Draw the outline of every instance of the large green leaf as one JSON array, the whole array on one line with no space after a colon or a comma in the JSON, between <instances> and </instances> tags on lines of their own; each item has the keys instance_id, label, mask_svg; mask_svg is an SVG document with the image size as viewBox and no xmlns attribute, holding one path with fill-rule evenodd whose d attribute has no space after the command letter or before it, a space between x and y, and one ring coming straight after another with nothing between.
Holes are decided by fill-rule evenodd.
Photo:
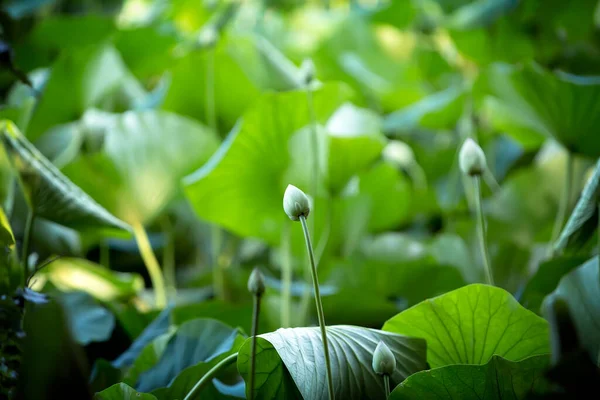
<instances>
[{"instance_id":1,"label":"large green leaf","mask_svg":"<svg viewBox=\"0 0 600 400\"><path fill-rule=\"evenodd\" d=\"M30 140L34 141L50 128L58 124L69 122L77 119L84 114L87 108L96 106L112 92L117 91L130 91L133 97L145 95L144 90L132 77L118 53L111 45L88 46L61 54L53 66L42 96L35 110L27 130L27 136ZM69 96L64 95L65 88L69 88Z\"/></svg>"},{"instance_id":2,"label":"large green leaf","mask_svg":"<svg viewBox=\"0 0 600 400\"><path fill-rule=\"evenodd\" d=\"M272 244L280 241L280 231L285 217L281 204L285 187L290 183L298 183L291 180L290 176L310 176L310 170L290 170L292 157L310 159L310 147L290 146L289 142L294 134L310 122L305 91L293 91L282 93L268 93L262 96L243 116L240 124L230 134L219 150L205 166L186 178L186 193L197 214L202 218L221 225L239 235L263 238ZM318 121L324 122L340 104L347 100L348 90L342 85L326 85L314 92L314 107ZM308 138L309 129L298 132Z\"/></svg>"},{"instance_id":3,"label":"large green leaf","mask_svg":"<svg viewBox=\"0 0 600 400\"><path fill-rule=\"evenodd\" d=\"M214 132L193 120L163 111L153 111L127 112L123 114L112 114L90 109L85 115L81 122L79 131L84 143L88 144L82 155L63 168L63 172L90 194L100 203L124 220L135 222L147 222L157 215L176 194L179 189L179 182L182 177L198 168L208 159L218 146L218 140Z\"/></svg>"},{"instance_id":4,"label":"large green leaf","mask_svg":"<svg viewBox=\"0 0 600 400\"><path fill-rule=\"evenodd\" d=\"M63 291L71 291L75 290L84 291L98 299L104 301L108 301L116 299L130 299L143 289L144 283L141 276L127 273L121 273L112 271L104 267L84 259L70 258L61 258L54 261L36 274L36 286L48 282Z\"/></svg>"},{"instance_id":5,"label":"large green leaf","mask_svg":"<svg viewBox=\"0 0 600 400\"><path fill-rule=\"evenodd\" d=\"M592 175L588 180L575 208L570 216L557 241L553 244L555 251L561 251L568 247L585 244L593 235L598 225L598 207L600 195L600 161L598 161Z\"/></svg>"},{"instance_id":6,"label":"large green leaf","mask_svg":"<svg viewBox=\"0 0 600 400\"><path fill-rule=\"evenodd\" d=\"M330 355L336 399L385 399L383 380L372 370L372 358L374 349L380 341L384 341L388 346L396 358L396 369L391 378L391 383L396 384L425 367L425 342L421 340L372 329L345 325L327 327ZM254 399L273 399L294 398L291 379L303 398L319 400L327 398L326 372L320 331L318 327L281 329L259 336L256 363L258 367ZM238 362L238 370L247 381L249 370L250 339L241 347Z\"/></svg>"},{"instance_id":7,"label":"large green leaf","mask_svg":"<svg viewBox=\"0 0 600 400\"><path fill-rule=\"evenodd\" d=\"M155 400L157 399L154 395L146 393L142 393L137 391L124 383L118 383L102 391L95 394L94 400Z\"/></svg>"},{"instance_id":8,"label":"large green leaf","mask_svg":"<svg viewBox=\"0 0 600 400\"><path fill-rule=\"evenodd\" d=\"M81 345L87 345L93 342L102 342L109 339L115 326L115 317L105 308L100 305L89 295L83 292L74 292L64 294L59 298L67 314L70 329L74 339Z\"/></svg>"},{"instance_id":9,"label":"large green leaf","mask_svg":"<svg viewBox=\"0 0 600 400\"><path fill-rule=\"evenodd\" d=\"M80 228L103 227L114 227L128 230L129 228L126 224L112 215L66 177L51 163L30 143L23 137L15 126L9 120L1 123L1 139L21 182L21 186L28 202L35 215L66 226Z\"/></svg>"},{"instance_id":10,"label":"large green leaf","mask_svg":"<svg viewBox=\"0 0 600 400\"><path fill-rule=\"evenodd\" d=\"M549 353L548 325L545 320L524 308L507 292L499 288L480 284L473 284L425 301L399 314L385 323L383 330L427 339L428 361L433 368L453 364L486 364L493 355L499 355L511 361L518 361L533 355Z\"/></svg>"},{"instance_id":11,"label":"large green leaf","mask_svg":"<svg viewBox=\"0 0 600 400\"><path fill-rule=\"evenodd\" d=\"M587 349L592 360L599 361L600 349L600 279L598 257L595 257L579 267L562 278L558 286L544 301L542 308L544 315L548 316L548 307L551 303L553 299L561 299L565 301L574 320L575 325L577 329L579 338L584 348Z\"/></svg>"},{"instance_id":12,"label":"large green leaf","mask_svg":"<svg viewBox=\"0 0 600 400\"><path fill-rule=\"evenodd\" d=\"M549 389L549 384L544 378L544 372L549 363L549 357L545 355L541 355L528 358L519 362L512 362L495 355L485 365L450 365L428 371L420 372L411 376L394 389L389 399L394 400L450 400L454 399L469 400L522 400L527 399L530 393L543 393Z\"/></svg>"},{"instance_id":13,"label":"large green leaf","mask_svg":"<svg viewBox=\"0 0 600 400\"><path fill-rule=\"evenodd\" d=\"M141 391L148 392L160 388L167 387L173 389L172 384L174 379L183 371L200 363L212 362L216 357L236 350L244 342L239 330L230 327L216 320L206 319L196 319L187 322L180 326L175 334L170 339L156 365L144 372L140 376L136 388ZM203 375L195 374L196 381ZM191 382L188 376L187 383Z\"/></svg>"},{"instance_id":14,"label":"large green leaf","mask_svg":"<svg viewBox=\"0 0 600 400\"><path fill-rule=\"evenodd\" d=\"M600 138L595 132L600 112L600 79L596 77L585 77L562 73L551 73L534 64L529 64L521 68L495 67L491 72L489 82L491 92L505 109L511 111L503 115L511 119L510 123L553 137L571 151L595 158L600 157Z\"/></svg>"}]
</instances>

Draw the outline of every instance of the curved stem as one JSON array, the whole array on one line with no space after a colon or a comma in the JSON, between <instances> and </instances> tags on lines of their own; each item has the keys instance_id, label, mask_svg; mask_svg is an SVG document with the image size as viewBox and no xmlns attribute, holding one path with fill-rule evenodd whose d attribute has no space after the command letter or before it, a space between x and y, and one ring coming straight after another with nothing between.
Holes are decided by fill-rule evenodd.
<instances>
[{"instance_id":1,"label":"curved stem","mask_svg":"<svg viewBox=\"0 0 600 400\"><path fill-rule=\"evenodd\" d=\"M314 292L318 318L320 327L324 350L324 354L326 365L328 385L329 397L330 400L334 399L333 381L326 332L326 328L322 304L319 287L317 271L310 236L306 222L306 218L304 216L300 216L300 220L303 230L310 262Z\"/></svg>"},{"instance_id":2,"label":"curved stem","mask_svg":"<svg viewBox=\"0 0 600 400\"><path fill-rule=\"evenodd\" d=\"M31 243L31 239L34 222L35 214L32 209L29 209L27 216L24 232L21 259L23 269L24 277L24 285L27 285L29 274L29 269L28 260L29 250Z\"/></svg>"},{"instance_id":3,"label":"curved stem","mask_svg":"<svg viewBox=\"0 0 600 400\"><path fill-rule=\"evenodd\" d=\"M165 244L163 252L163 258L162 262L166 285L170 295L174 297L176 293L176 284L175 261L175 249L173 225L168 216L164 216L161 220L161 225L164 237L165 237Z\"/></svg>"},{"instance_id":4,"label":"curved stem","mask_svg":"<svg viewBox=\"0 0 600 400\"><path fill-rule=\"evenodd\" d=\"M487 283L490 285L494 285L494 281L491 266L486 237L485 221L482 206L482 201L480 177L476 176L473 178L475 189L475 202L477 217L477 226L478 236L486 277Z\"/></svg>"},{"instance_id":5,"label":"curved stem","mask_svg":"<svg viewBox=\"0 0 600 400\"><path fill-rule=\"evenodd\" d=\"M140 222L135 222L131 224L133 229L134 235L141 255L150 277L155 293L155 297L156 307L161 309L165 307L167 303L165 284L160 266L152 249L146 232L143 226Z\"/></svg>"},{"instance_id":6,"label":"curved stem","mask_svg":"<svg viewBox=\"0 0 600 400\"><path fill-rule=\"evenodd\" d=\"M388 398L391 392L390 387L390 379L389 375L383 375L386 398L386 399Z\"/></svg>"},{"instance_id":7,"label":"curved stem","mask_svg":"<svg viewBox=\"0 0 600 400\"><path fill-rule=\"evenodd\" d=\"M251 355L250 365L249 388L249 399L252 400L254 399L255 375L255 368L256 342L258 327L260 310L260 306L261 296L253 296L254 300L253 309L252 332Z\"/></svg>"},{"instance_id":8,"label":"curved stem","mask_svg":"<svg viewBox=\"0 0 600 400\"><path fill-rule=\"evenodd\" d=\"M237 361L238 353L234 353L221 361L208 371L196 384L185 397L184 400L191 400L195 398L209 382L211 382L218 372Z\"/></svg>"},{"instance_id":9,"label":"curved stem","mask_svg":"<svg viewBox=\"0 0 600 400\"><path fill-rule=\"evenodd\" d=\"M291 290L293 273L292 272L292 268L290 234L290 221L285 221L282 231L282 262L281 266L282 272L282 297L280 322L282 327L286 328L291 326Z\"/></svg>"},{"instance_id":10,"label":"curved stem","mask_svg":"<svg viewBox=\"0 0 600 400\"><path fill-rule=\"evenodd\" d=\"M557 212L554 224L548 252L550 256L554 244L560 235L564 221L568 211L570 201L571 191L574 169L574 158L571 152L567 152L565 179L563 187L563 192L560 200L558 212Z\"/></svg>"}]
</instances>

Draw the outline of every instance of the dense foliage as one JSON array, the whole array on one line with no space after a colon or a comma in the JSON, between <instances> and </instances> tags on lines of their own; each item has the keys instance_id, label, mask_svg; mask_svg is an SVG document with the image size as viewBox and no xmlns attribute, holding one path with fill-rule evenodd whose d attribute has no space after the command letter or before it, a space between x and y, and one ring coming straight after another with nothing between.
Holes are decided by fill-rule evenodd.
<instances>
[{"instance_id":1,"label":"dense foliage","mask_svg":"<svg viewBox=\"0 0 600 400\"><path fill-rule=\"evenodd\" d=\"M568 399L600 392L600 290L598 221L600 214L600 5L597 1L521 0L256 1L196 0L8 0L0 5L0 140L0 399L270 399L384 399L389 385L389 399Z\"/></svg>"}]
</instances>

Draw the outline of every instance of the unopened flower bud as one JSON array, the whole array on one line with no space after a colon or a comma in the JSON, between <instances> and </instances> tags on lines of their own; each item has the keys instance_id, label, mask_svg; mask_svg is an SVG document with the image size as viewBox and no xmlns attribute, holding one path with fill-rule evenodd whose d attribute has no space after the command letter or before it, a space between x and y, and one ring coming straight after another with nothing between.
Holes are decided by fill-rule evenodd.
<instances>
[{"instance_id":1,"label":"unopened flower bud","mask_svg":"<svg viewBox=\"0 0 600 400\"><path fill-rule=\"evenodd\" d=\"M405 168L409 167L414 164L415 160L414 154L410 146L402 141L394 140L390 140L384 149L382 154L384 159L385 160L401 168Z\"/></svg>"},{"instance_id":2,"label":"unopened flower bud","mask_svg":"<svg viewBox=\"0 0 600 400\"><path fill-rule=\"evenodd\" d=\"M377 346L374 352L373 357L372 366L374 371L378 374L391 376L394 371L396 366L396 362L395 358L393 354L387 345L382 341L380 341Z\"/></svg>"},{"instance_id":3,"label":"unopened flower bud","mask_svg":"<svg viewBox=\"0 0 600 400\"><path fill-rule=\"evenodd\" d=\"M463 173L470 176L478 176L484 173L486 166L486 158L484 153L480 146L475 141L470 138L468 138L463 144L460 150L459 157L459 166Z\"/></svg>"},{"instance_id":4,"label":"unopened flower bud","mask_svg":"<svg viewBox=\"0 0 600 400\"><path fill-rule=\"evenodd\" d=\"M258 268L254 268L249 278L248 283L248 288L249 292L255 296L259 297L264 293L265 289L264 277Z\"/></svg>"},{"instance_id":5,"label":"unopened flower bud","mask_svg":"<svg viewBox=\"0 0 600 400\"><path fill-rule=\"evenodd\" d=\"M310 210L310 203L308 198L305 193L296 187L292 185L288 185L285 191L283 199L283 207L285 212L291 220L295 221L299 220L301 216L308 217Z\"/></svg>"},{"instance_id":6,"label":"unopened flower bud","mask_svg":"<svg viewBox=\"0 0 600 400\"><path fill-rule=\"evenodd\" d=\"M301 77L302 80L305 85L309 85L315 78L315 66L312 60L313 59L305 59L302 63L300 67L300 71Z\"/></svg>"}]
</instances>

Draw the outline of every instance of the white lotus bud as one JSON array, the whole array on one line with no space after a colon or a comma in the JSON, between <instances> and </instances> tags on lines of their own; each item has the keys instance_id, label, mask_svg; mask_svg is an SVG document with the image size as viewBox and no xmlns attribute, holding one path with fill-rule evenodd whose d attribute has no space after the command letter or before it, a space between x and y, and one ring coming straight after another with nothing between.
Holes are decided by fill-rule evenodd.
<instances>
[{"instance_id":1,"label":"white lotus bud","mask_svg":"<svg viewBox=\"0 0 600 400\"><path fill-rule=\"evenodd\" d=\"M372 366L374 371L378 374L391 376L394 371L396 366L396 362L395 358L393 354L387 345L382 341L380 341L377 346L374 352L373 357Z\"/></svg>"},{"instance_id":2,"label":"white lotus bud","mask_svg":"<svg viewBox=\"0 0 600 400\"><path fill-rule=\"evenodd\" d=\"M403 168L407 168L414 164L415 158L413 151L409 145L401 141L395 140L390 140L384 149L382 153L384 160L390 162L398 167Z\"/></svg>"},{"instance_id":3,"label":"white lotus bud","mask_svg":"<svg viewBox=\"0 0 600 400\"><path fill-rule=\"evenodd\" d=\"M213 47L217 42L219 38L219 33L215 27L211 25L202 28L198 36L198 42L201 47Z\"/></svg>"},{"instance_id":4,"label":"white lotus bud","mask_svg":"<svg viewBox=\"0 0 600 400\"><path fill-rule=\"evenodd\" d=\"M312 60L313 59L308 58L303 61L300 67L300 74L302 81L305 85L309 85L315 78L315 66Z\"/></svg>"},{"instance_id":5,"label":"white lotus bud","mask_svg":"<svg viewBox=\"0 0 600 400\"><path fill-rule=\"evenodd\" d=\"M484 173L486 166L486 158L484 153L480 146L475 141L470 138L466 139L461 148L459 154L459 166L463 173L470 176L478 176Z\"/></svg>"},{"instance_id":6,"label":"white lotus bud","mask_svg":"<svg viewBox=\"0 0 600 400\"><path fill-rule=\"evenodd\" d=\"M258 268L254 268L249 278L248 283L248 288L249 292L255 296L259 297L264 293L265 289L264 277Z\"/></svg>"},{"instance_id":7,"label":"white lotus bud","mask_svg":"<svg viewBox=\"0 0 600 400\"><path fill-rule=\"evenodd\" d=\"M295 221L299 220L301 216L308 217L310 210L310 203L308 198L305 193L296 187L292 185L288 185L285 191L283 199L283 207L285 212L291 220Z\"/></svg>"}]
</instances>

